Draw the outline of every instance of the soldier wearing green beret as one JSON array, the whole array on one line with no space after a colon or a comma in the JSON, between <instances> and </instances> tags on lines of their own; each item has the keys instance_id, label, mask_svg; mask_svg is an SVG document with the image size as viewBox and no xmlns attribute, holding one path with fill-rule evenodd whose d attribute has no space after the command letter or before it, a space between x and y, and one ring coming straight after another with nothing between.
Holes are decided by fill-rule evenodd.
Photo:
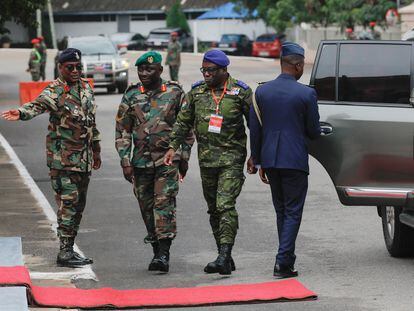
<instances>
[{"instance_id":1,"label":"soldier wearing green beret","mask_svg":"<svg viewBox=\"0 0 414 311\"><path fill-rule=\"evenodd\" d=\"M161 65L162 57L158 52L150 51L139 57L135 64L137 68L140 82L129 87L126 91L119 106L116 118L116 147L125 179L134 185L134 193L138 201L147 232L144 242L152 245L154 255L147 270L169 272L169 251L171 243L176 235L176 196L178 192L178 179L183 180L188 168L188 162L192 145L194 141L192 133L188 134L179 147L179 152L175 155L172 166L167 166L162 162L170 142L169 136L184 99L184 92L181 86L176 82L162 80L161 75L164 69Z\"/></svg>"}]
</instances>

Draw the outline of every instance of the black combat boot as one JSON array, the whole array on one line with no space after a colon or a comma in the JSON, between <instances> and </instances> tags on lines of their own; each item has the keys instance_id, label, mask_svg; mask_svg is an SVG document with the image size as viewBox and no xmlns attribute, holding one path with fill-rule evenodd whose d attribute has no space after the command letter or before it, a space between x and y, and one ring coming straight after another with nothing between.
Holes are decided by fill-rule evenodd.
<instances>
[{"instance_id":1,"label":"black combat boot","mask_svg":"<svg viewBox=\"0 0 414 311\"><path fill-rule=\"evenodd\" d=\"M157 271L157 262L156 264L155 259L159 252L159 242L157 241L158 242L151 243L153 249L153 253L154 255L148 267L148 270L151 271Z\"/></svg>"},{"instance_id":2,"label":"black combat boot","mask_svg":"<svg viewBox=\"0 0 414 311\"><path fill-rule=\"evenodd\" d=\"M217 268L217 264L218 256L215 261L210 262L205 266L204 271L206 273L219 273L218 266ZM231 271L235 271L236 269L234 261L232 257L230 257ZM220 244L217 244L217 248L219 254L220 252Z\"/></svg>"},{"instance_id":3,"label":"black combat boot","mask_svg":"<svg viewBox=\"0 0 414 311\"><path fill-rule=\"evenodd\" d=\"M60 249L59 253L57 257L57 265L63 267L70 267L74 268L94 263L92 259L83 257L78 253L73 250L74 238L68 237L60 237Z\"/></svg>"},{"instance_id":4,"label":"black combat boot","mask_svg":"<svg viewBox=\"0 0 414 311\"><path fill-rule=\"evenodd\" d=\"M155 257L153 261L154 263L152 267L155 269L150 271L154 271L167 272L169 271L169 252L172 241L172 239L163 239L159 240L159 251L157 255Z\"/></svg>"}]
</instances>

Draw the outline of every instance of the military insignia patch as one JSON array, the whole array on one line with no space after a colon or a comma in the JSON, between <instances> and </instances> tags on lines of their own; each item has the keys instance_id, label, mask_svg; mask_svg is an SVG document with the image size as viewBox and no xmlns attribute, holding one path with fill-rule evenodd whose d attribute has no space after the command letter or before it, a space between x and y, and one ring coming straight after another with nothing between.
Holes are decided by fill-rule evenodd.
<instances>
[{"instance_id":1,"label":"military insignia patch","mask_svg":"<svg viewBox=\"0 0 414 311\"><path fill-rule=\"evenodd\" d=\"M232 90L227 90L226 93L228 95L238 95L240 91L240 88L233 87L233 88L230 89Z\"/></svg>"},{"instance_id":2,"label":"military insignia patch","mask_svg":"<svg viewBox=\"0 0 414 311\"><path fill-rule=\"evenodd\" d=\"M154 58L151 56L150 55L147 59L148 63L151 64L154 62Z\"/></svg>"},{"instance_id":3,"label":"military insignia patch","mask_svg":"<svg viewBox=\"0 0 414 311\"><path fill-rule=\"evenodd\" d=\"M78 53L76 51L75 54L76 59L78 59L79 61L80 58Z\"/></svg>"}]
</instances>

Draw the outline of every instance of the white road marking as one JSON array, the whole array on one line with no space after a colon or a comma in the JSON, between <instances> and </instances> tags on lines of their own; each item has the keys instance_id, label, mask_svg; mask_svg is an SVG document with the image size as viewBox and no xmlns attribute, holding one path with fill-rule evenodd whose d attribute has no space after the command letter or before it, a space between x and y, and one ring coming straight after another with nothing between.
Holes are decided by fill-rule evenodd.
<instances>
[{"instance_id":1,"label":"white road marking","mask_svg":"<svg viewBox=\"0 0 414 311\"><path fill-rule=\"evenodd\" d=\"M8 142L0 132L0 143L3 147L18 171L24 182L28 186L47 218L52 224L53 231L56 232L57 226L57 216L50 204L42 192L33 179L24 165ZM29 274L35 278L43 279L41 278L52 279L54 275L58 279L62 279L62 277L66 275L66 279L91 279L97 281L97 277L93 271L89 266L85 266L85 267L73 269L73 271L67 272L46 273L40 272L32 272ZM74 246L74 250L80 254L84 255L76 244Z\"/></svg>"}]
</instances>

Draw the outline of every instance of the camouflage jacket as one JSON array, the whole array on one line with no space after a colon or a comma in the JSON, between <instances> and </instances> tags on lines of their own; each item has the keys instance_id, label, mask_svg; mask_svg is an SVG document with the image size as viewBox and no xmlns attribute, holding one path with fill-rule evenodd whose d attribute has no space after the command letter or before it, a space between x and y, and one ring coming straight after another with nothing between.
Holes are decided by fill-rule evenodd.
<instances>
[{"instance_id":1,"label":"camouflage jacket","mask_svg":"<svg viewBox=\"0 0 414 311\"><path fill-rule=\"evenodd\" d=\"M92 145L99 145L92 143L100 140L100 135L95 122L96 106L94 102L94 95L93 90L86 79L82 79L71 87L59 78L49 84L35 100L25 104L19 108L21 120L29 120L45 112L49 112L49 120L48 133L46 141L47 161L47 165L52 169L64 170L82 172L87 172L91 171L93 154Z\"/></svg>"},{"instance_id":2,"label":"camouflage jacket","mask_svg":"<svg viewBox=\"0 0 414 311\"><path fill-rule=\"evenodd\" d=\"M145 168L163 165L163 159L165 154L168 150L170 140L169 136L181 107L182 102L184 98L184 92L178 83L162 81L160 89L153 91L147 91L140 83L130 86L125 93L119 107L116 119L116 131L115 135L116 147L121 160L121 167L132 166L139 168ZM194 141L193 135L190 131L176 149L180 149L174 160L181 160L188 161L190 156L191 148ZM131 158L132 144L134 145L132 159Z\"/></svg>"},{"instance_id":3,"label":"camouflage jacket","mask_svg":"<svg viewBox=\"0 0 414 311\"><path fill-rule=\"evenodd\" d=\"M227 91L224 96L219 105L219 113L223 118L222 128L220 134L208 132L209 123L211 115L216 113L216 103L213 99L211 88L210 90L203 80L193 84L192 89L188 94L172 131L170 147L176 150L182 142L187 133L193 128L197 139L198 147L198 155L200 167L219 167L235 165L243 165L246 158L246 136L243 115L248 123L248 119L249 110L252 103L252 90L243 82L235 79L229 76L227 83ZM218 99L223 91L223 87L214 91Z\"/></svg>"},{"instance_id":4,"label":"camouflage jacket","mask_svg":"<svg viewBox=\"0 0 414 311\"><path fill-rule=\"evenodd\" d=\"M170 42L168 45L166 60L166 65L175 66L180 66L181 63L181 59L180 54L182 49L181 44L177 41L175 42Z\"/></svg>"}]
</instances>

